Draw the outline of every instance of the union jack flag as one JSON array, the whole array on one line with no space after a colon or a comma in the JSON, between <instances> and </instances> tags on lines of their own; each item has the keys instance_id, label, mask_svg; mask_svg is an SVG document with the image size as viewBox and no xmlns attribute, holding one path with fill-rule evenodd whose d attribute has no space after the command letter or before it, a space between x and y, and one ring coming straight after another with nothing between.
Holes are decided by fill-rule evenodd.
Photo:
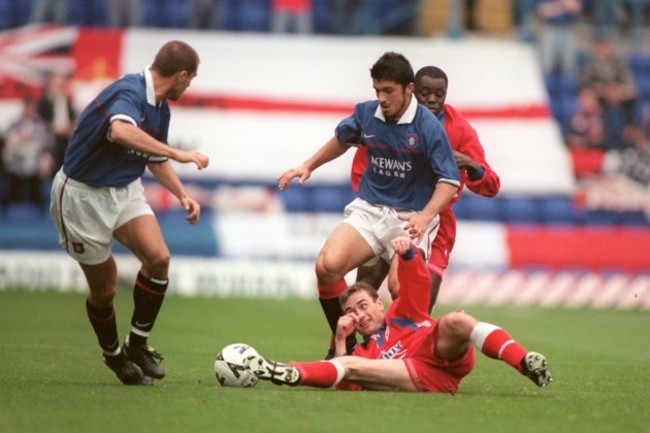
<instances>
[{"instance_id":1,"label":"union jack flag","mask_svg":"<svg viewBox=\"0 0 650 433\"><path fill-rule=\"evenodd\" d=\"M41 89L47 76L53 72L70 74L74 71L75 63L72 53L74 45L78 35L78 27L43 25L30 25L21 28L8 30L0 32L0 99L15 98L19 97L27 92L35 92Z\"/></svg>"}]
</instances>

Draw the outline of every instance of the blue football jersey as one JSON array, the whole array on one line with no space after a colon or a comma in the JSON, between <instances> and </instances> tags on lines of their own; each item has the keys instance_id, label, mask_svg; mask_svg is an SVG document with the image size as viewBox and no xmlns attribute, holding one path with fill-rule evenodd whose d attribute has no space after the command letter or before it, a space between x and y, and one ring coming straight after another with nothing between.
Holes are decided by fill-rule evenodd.
<instances>
[{"instance_id":1,"label":"blue football jersey","mask_svg":"<svg viewBox=\"0 0 650 433\"><path fill-rule=\"evenodd\" d=\"M460 177L454 155L442 124L426 107L419 105L413 96L410 105L398 122L386 122L377 101L368 101L356 105L354 113L340 122L335 131L337 139L343 143L366 146L368 151L368 166L361 179L359 189L359 196L370 203L387 205L391 207L421 211L430 200L438 182L445 182L459 187Z\"/></svg>"},{"instance_id":2,"label":"blue football jersey","mask_svg":"<svg viewBox=\"0 0 650 433\"><path fill-rule=\"evenodd\" d=\"M151 74L148 69L142 73L125 75L108 86L86 107L80 116L65 153L63 168L64 173L74 179L94 187L118 187L125 186L143 175L147 163L166 161L165 157L150 155L130 149L110 140L108 134L111 121L118 119L129 121L159 141L167 143L170 118L170 109L166 100L156 106Z\"/></svg>"}]
</instances>

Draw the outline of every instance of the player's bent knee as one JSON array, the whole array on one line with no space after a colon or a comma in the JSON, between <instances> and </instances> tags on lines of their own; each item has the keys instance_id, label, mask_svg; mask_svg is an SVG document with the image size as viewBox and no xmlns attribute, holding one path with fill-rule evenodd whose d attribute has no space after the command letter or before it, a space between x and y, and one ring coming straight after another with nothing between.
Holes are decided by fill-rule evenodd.
<instances>
[{"instance_id":1,"label":"player's bent knee","mask_svg":"<svg viewBox=\"0 0 650 433\"><path fill-rule=\"evenodd\" d=\"M340 279L344 275L344 271L341 270L341 265L325 259L319 257L316 263L315 271L320 283L332 283Z\"/></svg>"},{"instance_id":2,"label":"player's bent knee","mask_svg":"<svg viewBox=\"0 0 650 433\"><path fill-rule=\"evenodd\" d=\"M165 249L164 251L157 252L154 256L147 257L142 266L149 270L152 275L166 274L169 267L170 262L171 258L169 251Z\"/></svg>"},{"instance_id":3,"label":"player's bent knee","mask_svg":"<svg viewBox=\"0 0 650 433\"><path fill-rule=\"evenodd\" d=\"M456 336L468 338L471 331L476 323L476 320L463 311L459 310L448 313L441 317L438 324L439 328L439 333L446 335L444 336L456 337Z\"/></svg>"}]
</instances>

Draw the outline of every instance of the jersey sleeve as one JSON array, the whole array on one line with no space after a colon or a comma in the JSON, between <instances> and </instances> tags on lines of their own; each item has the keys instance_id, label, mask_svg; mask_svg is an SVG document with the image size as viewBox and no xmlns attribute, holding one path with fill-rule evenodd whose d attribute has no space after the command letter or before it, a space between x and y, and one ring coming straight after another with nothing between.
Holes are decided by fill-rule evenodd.
<instances>
[{"instance_id":1,"label":"jersey sleeve","mask_svg":"<svg viewBox=\"0 0 650 433\"><path fill-rule=\"evenodd\" d=\"M141 117L144 114L136 91L124 89L123 91L119 92L108 108L111 121L118 119L129 121L140 128Z\"/></svg>"},{"instance_id":2,"label":"jersey sleeve","mask_svg":"<svg viewBox=\"0 0 650 433\"><path fill-rule=\"evenodd\" d=\"M481 177L477 179L473 179L467 175L465 185L473 192L480 195L488 197L492 197L496 195L500 189L500 179L498 175L490 166L486 160L485 153L476 131L460 113L454 112L454 128L460 129L459 133L457 150L466 155L472 159L481 167L483 172Z\"/></svg>"},{"instance_id":3,"label":"jersey sleeve","mask_svg":"<svg viewBox=\"0 0 650 433\"><path fill-rule=\"evenodd\" d=\"M446 133L438 119L431 115L432 120L429 119L430 125L430 129L427 131L429 135L428 139L429 145L427 148L427 155L434 173L438 182L444 182L459 187L460 185L460 175L450 143Z\"/></svg>"},{"instance_id":4,"label":"jersey sleeve","mask_svg":"<svg viewBox=\"0 0 650 433\"><path fill-rule=\"evenodd\" d=\"M357 104L354 113L341 121L335 129L335 136L341 143L353 146L360 146L363 144L361 138L361 117L363 113L363 109L361 104Z\"/></svg>"},{"instance_id":5,"label":"jersey sleeve","mask_svg":"<svg viewBox=\"0 0 650 433\"><path fill-rule=\"evenodd\" d=\"M406 260L398 255L398 262L397 271L400 288L399 296L396 301L395 310L395 316L404 317L414 320L420 320L424 318L429 318L428 308L430 299L430 294L431 276L420 254L416 253L413 258Z\"/></svg>"}]
</instances>

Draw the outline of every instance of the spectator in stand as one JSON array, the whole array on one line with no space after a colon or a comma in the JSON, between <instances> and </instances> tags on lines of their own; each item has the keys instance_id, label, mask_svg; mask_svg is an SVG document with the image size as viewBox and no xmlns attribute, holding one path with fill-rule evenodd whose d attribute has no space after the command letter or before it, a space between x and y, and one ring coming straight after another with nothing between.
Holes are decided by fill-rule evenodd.
<instances>
[{"instance_id":1,"label":"spectator in stand","mask_svg":"<svg viewBox=\"0 0 650 433\"><path fill-rule=\"evenodd\" d=\"M43 181L50 175L52 167L52 157L50 152L52 140L45 123L37 113L37 100L27 95L23 100L23 106L21 114L9 127L4 137L4 146L2 153L4 168L8 178L8 190L2 201L2 207L4 211L12 204L27 201L43 209L46 203L43 191Z\"/></svg>"},{"instance_id":2,"label":"spectator in stand","mask_svg":"<svg viewBox=\"0 0 650 433\"><path fill-rule=\"evenodd\" d=\"M218 29L218 6L219 0L190 0L189 21L189 27L195 29Z\"/></svg>"},{"instance_id":3,"label":"spectator in stand","mask_svg":"<svg viewBox=\"0 0 650 433\"><path fill-rule=\"evenodd\" d=\"M312 5L311 0L272 0L272 14L271 31L278 33L291 33L291 32L304 34L313 33L313 28Z\"/></svg>"},{"instance_id":4,"label":"spectator in stand","mask_svg":"<svg viewBox=\"0 0 650 433\"><path fill-rule=\"evenodd\" d=\"M626 61L614 52L611 41L607 38L597 37L594 43L592 56L582 69L580 75L580 90L589 89L595 93L603 112L605 135L604 145L606 150L615 150L630 147L633 136L637 129L635 122L636 89L632 72Z\"/></svg>"},{"instance_id":5,"label":"spectator in stand","mask_svg":"<svg viewBox=\"0 0 650 433\"><path fill-rule=\"evenodd\" d=\"M595 94L591 89L583 89L579 94L578 104L576 110L571 116L567 136L567 143L570 148L575 149L603 149L604 141L604 131L602 110Z\"/></svg>"},{"instance_id":6,"label":"spectator in stand","mask_svg":"<svg viewBox=\"0 0 650 433\"><path fill-rule=\"evenodd\" d=\"M44 93L38 104L38 112L41 117L47 124L50 131L54 137L54 165L52 173L56 173L63 163L63 157L71 135L74 128L77 114L72 101L70 85L70 78L66 74L55 72L48 79Z\"/></svg>"},{"instance_id":7,"label":"spectator in stand","mask_svg":"<svg viewBox=\"0 0 650 433\"><path fill-rule=\"evenodd\" d=\"M35 23L45 23L66 24L67 20L68 0L34 0L32 7L30 18L30 22Z\"/></svg>"},{"instance_id":8,"label":"spectator in stand","mask_svg":"<svg viewBox=\"0 0 650 433\"><path fill-rule=\"evenodd\" d=\"M557 72L561 75L576 77L578 72L577 61L577 43L576 26L581 15L583 6L580 0L536 0L535 11L539 21L539 46L542 68L545 75L550 75Z\"/></svg>"},{"instance_id":9,"label":"spectator in stand","mask_svg":"<svg viewBox=\"0 0 650 433\"><path fill-rule=\"evenodd\" d=\"M109 27L135 27L143 25L143 14L142 5L140 0L105 0L106 7L107 23Z\"/></svg>"}]
</instances>

